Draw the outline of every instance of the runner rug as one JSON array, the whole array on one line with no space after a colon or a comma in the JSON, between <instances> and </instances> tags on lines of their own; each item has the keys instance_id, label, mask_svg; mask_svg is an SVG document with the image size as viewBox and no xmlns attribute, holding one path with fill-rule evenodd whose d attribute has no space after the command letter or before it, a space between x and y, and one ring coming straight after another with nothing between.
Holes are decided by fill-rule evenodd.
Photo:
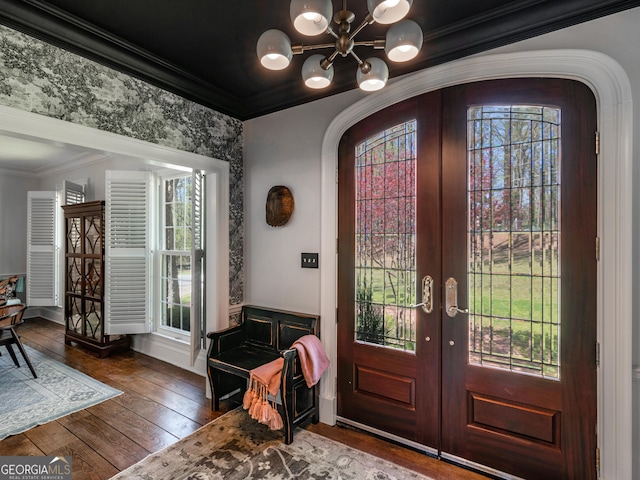
<instances>
[{"instance_id":1,"label":"runner rug","mask_svg":"<svg viewBox=\"0 0 640 480\"><path fill-rule=\"evenodd\" d=\"M387 480L399 479L433 480L425 476L322 436L299 428L295 431L293 444L287 445L283 444L281 431L270 431L267 427L253 420L241 407L224 415L165 449L148 457L112 478L112 480L136 479L145 480L215 480L265 479L273 480L296 479L316 479Z\"/></svg>"},{"instance_id":2,"label":"runner rug","mask_svg":"<svg viewBox=\"0 0 640 480\"><path fill-rule=\"evenodd\" d=\"M17 369L5 347L0 348L0 441L10 435L21 433L29 429L91 406L121 394L122 392L104 384L29 347L24 346L38 376L35 380L16 347L13 347L21 366Z\"/></svg>"}]
</instances>

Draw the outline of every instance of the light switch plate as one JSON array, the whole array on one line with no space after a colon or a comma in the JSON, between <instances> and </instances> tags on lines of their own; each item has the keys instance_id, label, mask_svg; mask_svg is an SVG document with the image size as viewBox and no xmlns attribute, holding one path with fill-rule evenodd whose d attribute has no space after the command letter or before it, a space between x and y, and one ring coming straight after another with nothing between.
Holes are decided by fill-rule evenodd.
<instances>
[{"instance_id":1,"label":"light switch plate","mask_svg":"<svg viewBox=\"0 0 640 480\"><path fill-rule=\"evenodd\" d=\"M318 253L301 253L301 267L304 268L318 268Z\"/></svg>"}]
</instances>

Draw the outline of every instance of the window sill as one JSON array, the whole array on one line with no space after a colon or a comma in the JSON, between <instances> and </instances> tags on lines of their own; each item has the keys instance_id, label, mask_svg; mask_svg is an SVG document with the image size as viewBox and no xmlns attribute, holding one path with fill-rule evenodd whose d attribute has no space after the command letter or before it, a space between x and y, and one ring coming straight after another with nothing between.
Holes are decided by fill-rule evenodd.
<instances>
[{"instance_id":1,"label":"window sill","mask_svg":"<svg viewBox=\"0 0 640 480\"><path fill-rule=\"evenodd\" d=\"M157 331L153 331L155 332L151 332L151 335L157 338L176 343L182 345L186 346L190 346L190 342L182 338L177 337L169 332Z\"/></svg>"}]
</instances>

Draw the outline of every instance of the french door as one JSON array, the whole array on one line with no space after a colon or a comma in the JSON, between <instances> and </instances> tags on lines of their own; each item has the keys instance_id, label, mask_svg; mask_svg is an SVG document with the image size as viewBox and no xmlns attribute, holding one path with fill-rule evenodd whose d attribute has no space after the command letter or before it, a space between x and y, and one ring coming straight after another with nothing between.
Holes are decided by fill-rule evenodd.
<instances>
[{"instance_id":1,"label":"french door","mask_svg":"<svg viewBox=\"0 0 640 480\"><path fill-rule=\"evenodd\" d=\"M526 479L596 478L596 215L595 100L585 85L566 80L522 79L473 83L426 94L386 109L352 127L341 140L339 165L338 414L343 419L417 443L446 458L483 465Z\"/></svg>"}]
</instances>

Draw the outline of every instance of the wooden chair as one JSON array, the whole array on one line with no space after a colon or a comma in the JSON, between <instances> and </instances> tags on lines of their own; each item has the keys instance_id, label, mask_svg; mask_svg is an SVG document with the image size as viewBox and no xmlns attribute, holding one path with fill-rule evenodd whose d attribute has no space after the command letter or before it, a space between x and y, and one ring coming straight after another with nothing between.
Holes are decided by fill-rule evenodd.
<instances>
[{"instance_id":1,"label":"wooden chair","mask_svg":"<svg viewBox=\"0 0 640 480\"><path fill-rule=\"evenodd\" d=\"M17 357L12 347L15 344L18 348L35 379L38 377L23 346L18 335L15 331L15 327L23 323L23 315L26 308L25 304L15 304L13 305L0 307L0 346L4 345L7 349L16 367L20 367Z\"/></svg>"}]
</instances>

